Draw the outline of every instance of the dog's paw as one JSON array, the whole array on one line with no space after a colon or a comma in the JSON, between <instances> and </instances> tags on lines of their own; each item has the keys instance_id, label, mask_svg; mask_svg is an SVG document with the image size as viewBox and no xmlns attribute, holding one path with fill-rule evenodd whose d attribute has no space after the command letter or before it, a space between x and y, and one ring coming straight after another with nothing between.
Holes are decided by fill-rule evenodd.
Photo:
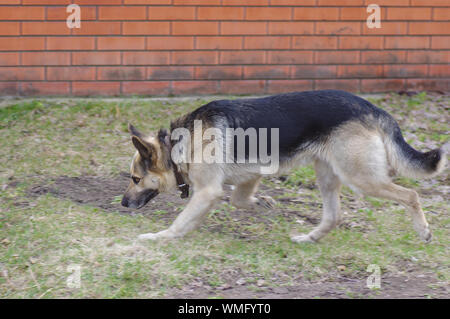
<instances>
[{"instance_id":1,"label":"dog's paw","mask_svg":"<svg viewBox=\"0 0 450 319\"><path fill-rule=\"evenodd\" d=\"M159 233L145 233L147 234L142 234L138 236L138 240L153 240L153 241L158 239L161 238L158 234Z\"/></svg>"},{"instance_id":2,"label":"dog's paw","mask_svg":"<svg viewBox=\"0 0 450 319\"><path fill-rule=\"evenodd\" d=\"M300 235L295 235L291 236L291 240L296 243L316 243L316 241L311 238L308 234L302 234Z\"/></svg>"},{"instance_id":3,"label":"dog's paw","mask_svg":"<svg viewBox=\"0 0 450 319\"><path fill-rule=\"evenodd\" d=\"M432 234L428 227L423 229L424 230L419 231L419 235L422 240L426 243L430 243L432 239Z\"/></svg>"},{"instance_id":4,"label":"dog's paw","mask_svg":"<svg viewBox=\"0 0 450 319\"><path fill-rule=\"evenodd\" d=\"M272 197L268 196L259 196L256 203L258 206L264 209L272 209L275 207L276 203L276 202Z\"/></svg>"}]
</instances>

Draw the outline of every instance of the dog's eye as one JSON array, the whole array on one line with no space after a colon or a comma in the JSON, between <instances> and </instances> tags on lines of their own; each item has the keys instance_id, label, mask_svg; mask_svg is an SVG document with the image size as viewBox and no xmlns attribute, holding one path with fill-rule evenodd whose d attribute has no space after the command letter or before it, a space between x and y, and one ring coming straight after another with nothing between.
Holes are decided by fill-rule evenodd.
<instances>
[{"instance_id":1,"label":"dog's eye","mask_svg":"<svg viewBox=\"0 0 450 319\"><path fill-rule=\"evenodd\" d=\"M133 176L132 179L135 184L138 184L140 182L140 178L139 178L135 176Z\"/></svg>"}]
</instances>

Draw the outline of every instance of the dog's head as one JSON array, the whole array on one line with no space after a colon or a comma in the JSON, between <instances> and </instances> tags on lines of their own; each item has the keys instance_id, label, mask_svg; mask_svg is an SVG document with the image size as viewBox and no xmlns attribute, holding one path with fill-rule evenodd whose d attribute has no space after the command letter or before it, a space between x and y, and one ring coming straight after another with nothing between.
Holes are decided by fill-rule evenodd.
<instances>
[{"instance_id":1,"label":"dog's head","mask_svg":"<svg viewBox=\"0 0 450 319\"><path fill-rule=\"evenodd\" d=\"M130 124L129 129L131 136L132 143L137 150L132 160L130 169L131 179L130 183L122 199L121 204L126 207L139 209L148 203L149 201L160 193L172 190L176 188L176 182L170 158L170 137L167 131L162 129L158 132L157 137L145 136Z\"/></svg>"}]
</instances>

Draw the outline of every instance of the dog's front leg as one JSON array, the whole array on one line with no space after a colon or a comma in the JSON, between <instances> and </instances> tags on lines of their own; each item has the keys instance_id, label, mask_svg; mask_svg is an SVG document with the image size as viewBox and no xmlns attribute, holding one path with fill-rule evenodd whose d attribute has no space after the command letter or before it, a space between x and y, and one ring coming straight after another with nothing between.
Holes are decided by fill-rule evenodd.
<instances>
[{"instance_id":1,"label":"dog's front leg","mask_svg":"<svg viewBox=\"0 0 450 319\"><path fill-rule=\"evenodd\" d=\"M170 227L167 229L157 233L151 233L143 234L138 237L140 239L159 240L157 239L170 239L184 236L184 235L198 227L200 224L202 219L212 207L220 198L222 194L222 186L209 186L196 191L195 190L191 199L184 210L179 215Z\"/></svg>"}]
</instances>

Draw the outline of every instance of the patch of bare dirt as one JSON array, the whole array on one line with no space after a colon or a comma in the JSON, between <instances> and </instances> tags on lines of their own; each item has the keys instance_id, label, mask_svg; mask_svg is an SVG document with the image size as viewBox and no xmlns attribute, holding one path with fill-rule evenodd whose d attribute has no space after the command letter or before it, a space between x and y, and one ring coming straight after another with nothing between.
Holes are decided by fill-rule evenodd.
<instances>
[{"instance_id":1,"label":"patch of bare dirt","mask_svg":"<svg viewBox=\"0 0 450 319\"><path fill-rule=\"evenodd\" d=\"M67 199L79 204L83 204L97 207L110 212L117 212L127 214L138 214L151 215L158 211L164 211L168 213L158 214L158 218L168 221L172 220L180 213L182 206L187 205L188 199L181 199L179 195L175 194L161 194L138 211L121 206L120 200L129 182L128 174L123 173L115 178L92 176L71 177L61 176L41 184L33 186L28 190L28 194L34 197L49 193L59 198ZM269 218L273 218L277 216L281 216L291 219L300 219L312 224L318 224L320 220L320 215L313 216L307 213L280 208L275 208L268 211L252 211L236 210L231 213L233 220L248 220L250 216L251 222L267 222ZM261 189L257 194L276 196L284 193L284 190L278 189L271 189L261 184ZM280 199L282 201L297 200L293 197ZM223 201L229 203L229 196L224 196ZM211 231L222 231L220 225ZM224 217L219 214L218 219ZM320 207L322 204L316 204Z\"/></svg>"},{"instance_id":2,"label":"patch of bare dirt","mask_svg":"<svg viewBox=\"0 0 450 319\"><path fill-rule=\"evenodd\" d=\"M371 298L406 299L425 298L429 297L436 298L448 298L449 291L431 275L422 274L409 277L403 276L394 276L386 275L381 277L380 289L369 289L366 282L367 278L356 279L341 277L336 279L336 281L324 281L314 282L304 281L298 282L291 286L275 287L251 287L245 284L215 288L204 286L198 282L184 286L182 290L173 291L169 293L170 298L179 298L186 299L205 298L216 296L227 298L238 298L249 299L253 298L264 299L285 299L308 298L338 299L347 298ZM430 285L437 285L433 290Z\"/></svg>"}]
</instances>

